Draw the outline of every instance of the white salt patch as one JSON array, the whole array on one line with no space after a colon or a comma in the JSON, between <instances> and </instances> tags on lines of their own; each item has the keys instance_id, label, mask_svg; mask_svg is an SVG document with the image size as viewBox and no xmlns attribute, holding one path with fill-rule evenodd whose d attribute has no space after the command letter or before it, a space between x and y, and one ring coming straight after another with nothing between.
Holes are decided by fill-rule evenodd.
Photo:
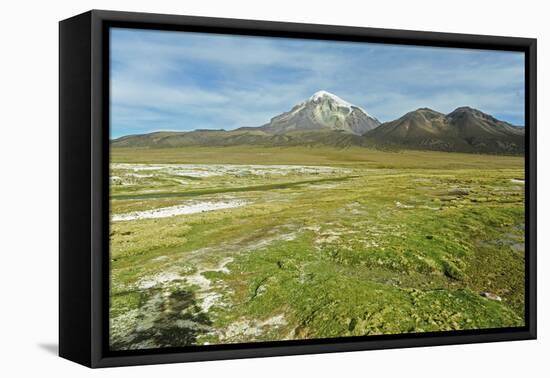
<instances>
[{"instance_id":1,"label":"white salt patch","mask_svg":"<svg viewBox=\"0 0 550 378\"><path fill-rule=\"evenodd\" d=\"M216 272L229 273L229 269L225 266L234 260L232 257L227 257L220 261L220 262L215 268L209 269L208 268L202 269L192 275L186 276L185 279L189 284L193 284L198 286L205 291L210 289L211 285L211 281L202 275L206 272Z\"/></svg>"},{"instance_id":2,"label":"white salt patch","mask_svg":"<svg viewBox=\"0 0 550 378\"><path fill-rule=\"evenodd\" d=\"M513 184L514 183L524 184L525 182L524 180L516 179L512 179L510 180Z\"/></svg>"},{"instance_id":3,"label":"white salt patch","mask_svg":"<svg viewBox=\"0 0 550 378\"><path fill-rule=\"evenodd\" d=\"M161 256L157 257L151 260L154 261L162 261L168 259L168 257L166 256Z\"/></svg>"},{"instance_id":4,"label":"white salt patch","mask_svg":"<svg viewBox=\"0 0 550 378\"><path fill-rule=\"evenodd\" d=\"M202 275L202 272L198 272L198 273L188 276L185 277L185 281L186 280L188 284L199 286L201 290L205 291L209 290L211 285L211 281Z\"/></svg>"},{"instance_id":5,"label":"white salt patch","mask_svg":"<svg viewBox=\"0 0 550 378\"><path fill-rule=\"evenodd\" d=\"M153 219L192 214L217 210L235 208L243 206L248 202L240 200L232 200L230 201L224 201L218 202L208 201L192 203L188 204L143 211L134 212L123 214L112 215L112 221L126 221L146 219Z\"/></svg>"},{"instance_id":6,"label":"white salt patch","mask_svg":"<svg viewBox=\"0 0 550 378\"><path fill-rule=\"evenodd\" d=\"M422 209L435 210L441 210L441 208L439 207L426 206L428 205L424 206L421 206Z\"/></svg>"},{"instance_id":7,"label":"white salt patch","mask_svg":"<svg viewBox=\"0 0 550 378\"><path fill-rule=\"evenodd\" d=\"M149 178L154 177L154 175L148 174L140 174L134 173L130 173L127 175L136 178Z\"/></svg>"},{"instance_id":8,"label":"white salt patch","mask_svg":"<svg viewBox=\"0 0 550 378\"><path fill-rule=\"evenodd\" d=\"M286 325L287 323L285 319L283 314L279 314L281 315L274 316L270 318L269 318L261 323L262 326L267 326L265 325L272 326L279 326Z\"/></svg>"},{"instance_id":9,"label":"white salt patch","mask_svg":"<svg viewBox=\"0 0 550 378\"><path fill-rule=\"evenodd\" d=\"M404 209L410 209L415 207L412 205L407 205L402 203L398 201L395 202L396 207Z\"/></svg>"},{"instance_id":10,"label":"white salt patch","mask_svg":"<svg viewBox=\"0 0 550 378\"><path fill-rule=\"evenodd\" d=\"M157 170L162 169L162 166L158 166L142 165L124 164L126 166L130 166L127 168L131 169L136 172L141 171ZM117 167L117 165L114 166Z\"/></svg>"},{"instance_id":11,"label":"white salt patch","mask_svg":"<svg viewBox=\"0 0 550 378\"><path fill-rule=\"evenodd\" d=\"M204 170L187 170L189 171L183 170L179 170L172 173L177 176L190 177L202 178L203 177L217 176L216 172L212 172Z\"/></svg>"},{"instance_id":12,"label":"white salt patch","mask_svg":"<svg viewBox=\"0 0 550 378\"><path fill-rule=\"evenodd\" d=\"M262 321L256 320L241 320L233 323L228 326L225 333L222 338L232 338L240 336L256 337L261 335L264 331L264 328L276 328L287 324L283 314L280 314L267 319Z\"/></svg>"},{"instance_id":13,"label":"white salt patch","mask_svg":"<svg viewBox=\"0 0 550 378\"><path fill-rule=\"evenodd\" d=\"M141 289L149 289L156 286L165 284L170 282L176 280L180 279L181 277L178 273L172 272L164 272L156 275L139 281L138 286Z\"/></svg>"},{"instance_id":14,"label":"white salt patch","mask_svg":"<svg viewBox=\"0 0 550 378\"><path fill-rule=\"evenodd\" d=\"M279 241L291 241L296 239L297 235L293 232L294 233L289 233L285 234L277 235L273 237L263 239L255 243L253 243L244 248L243 247L243 251L249 251L266 247L267 246L274 242Z\"/></svg>"},{"instance_id":15,"label":"white salt patch","mask_svg":"<svg viewBox=\"0 0 550 378\"><path fill-rule=\"evenodd\" d=\"M214 269L203 269L190 276L186 276L185 279L188 284L199 286L199 295L197 296L200 302L199 306L204 312L208 312L211 307L219 304L222 298L222 294L211 291L212 287L212 281L203 276L203 273L208 272L218 272L229 273L229 269L225 266L234 260L232 257L227 257L222 260Z\"/></svg>"},{"instance_id":16,"label":"white salt patch","mask_svg":"<svg viewBox=\"0 0 550 378\"><path fill-rule=\"evenodd\" d=\"M226 274L230 272L228 268L226 266L234 260L234 258L230 257L226 257L228 258L225 258L219 263L217 267L211 270L210 271L226 273Z\"/></svg>"},{"instance_id":17,"label":"white salt patch","mask_svg":"<svg viewBox=\"0 0 550 378\"><path fill-rule=\"evenodd\" d=\"M307 230L316 232L317 234L321 229L322 228L318 225L315 225L311 226L303 227L303 230Z\"/></svg>"},{"instance_id":18,"label":"white salt patch","mask_svg":"<svg viewBox=\"0 0 550 378\"><path fill-rule=\"evenodd\" d=\"M222 298L222 295L218 293L204 293L206 294L200 296L201 302L199 306L203 312L208 312L211 307L218 304L219 303L221 298Z\"/></svg>"},{"instance_id":19,"label":"white salt patch","mask_svg":"<svg viewBox=\"0 0 550 378\"><path fill-rule=\"evenodd\" d=\"M136 164L117 163L112 165L112 168L124 171L126 175L132 175L140 171L157 171L154 173L161 173L174 176L184 176L200 178L215 176L231 175L236 177L246 175L259 175L257 176L272 175L305 174L334 173L345 173L350 171L348 169L323 166L285 165L248 165L226 164L160 164L156 165Z\"/></svg>"}]
</instances>

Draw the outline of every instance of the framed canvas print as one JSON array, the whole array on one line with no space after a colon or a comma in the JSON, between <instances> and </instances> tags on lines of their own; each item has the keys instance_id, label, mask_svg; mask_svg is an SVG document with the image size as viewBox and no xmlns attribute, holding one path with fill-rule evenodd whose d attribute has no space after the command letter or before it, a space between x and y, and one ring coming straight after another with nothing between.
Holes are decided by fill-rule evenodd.
<instances>
[{"instance_id":1,"label":"framed canvas print","mask_svg":"<svg viewBox=\"0 0 550 378\"><path fill-rule=\"evenodd\" d=\"M526 339L536 338L535 213L536 40L531 39L103 11L92 11L60 22L60 356L91 367L144 364Z\"/></svg>"}]
</instances>

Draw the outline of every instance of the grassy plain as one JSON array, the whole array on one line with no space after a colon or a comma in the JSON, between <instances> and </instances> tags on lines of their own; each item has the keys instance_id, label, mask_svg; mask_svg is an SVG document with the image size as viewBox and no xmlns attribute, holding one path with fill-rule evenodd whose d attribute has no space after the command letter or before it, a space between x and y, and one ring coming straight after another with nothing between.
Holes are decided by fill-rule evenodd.
<instances>
[{"instance_id":1,"label":"grassy plain","mask_svg":"<svg viewBox=\"0 0 550 378\"><path fill-rule=\"evenodd\" d=\"M130 349L207 344L508 327L524 325L524 161L522 157L412 151L392 152L357 148L343 149L324 148L193 147L189 148L144 149L114 148L111 154L111 215L136 214L136 219L111 222L111 348ZM155 209L180 209L188 205L205 206L204 211L164 217L154 217ZM236 207L208 211L209 204L222 202Z\"/></svg>"}]
</instances>

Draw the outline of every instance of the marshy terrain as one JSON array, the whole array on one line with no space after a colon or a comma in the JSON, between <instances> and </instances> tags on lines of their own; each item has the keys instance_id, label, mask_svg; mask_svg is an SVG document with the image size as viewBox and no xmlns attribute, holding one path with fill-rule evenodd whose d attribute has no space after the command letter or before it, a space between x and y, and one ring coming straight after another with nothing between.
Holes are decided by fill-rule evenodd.
<instances>
[{"instance_id":1,"label":"marshy terrain","mask_svg":"<svg viewBox=\"0 0 550 378\"><path fill-rule=\"evenodd\" d=\"M151 148L121 147L111 149L110 304L110 344L116 350L231 343L492 328L522 326L524 322L524 157L429 151L382 151L368 148L227 146L223 147Z\"/></svg>"}]
</instances>

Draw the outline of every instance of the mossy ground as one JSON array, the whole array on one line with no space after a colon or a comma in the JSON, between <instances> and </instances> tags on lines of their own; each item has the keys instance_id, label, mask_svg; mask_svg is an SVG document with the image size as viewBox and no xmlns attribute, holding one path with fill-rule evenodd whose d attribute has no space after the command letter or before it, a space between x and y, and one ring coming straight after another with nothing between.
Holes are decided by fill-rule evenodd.
<instances>
[{"instance_id":1,"label":"mossy ground","mask_svg":"<svg viewBox=\"0 0 550 378\"><path fill-rule=\"evenodd\" d=\"M524 325L524 215L523 158L430 152L386 152L362 149L341 150L322 148L194 148L157 150L113 149L113 175L111 213L118 214L183 204L190 201L247 200L245 207L164 218L113 222L111 226L111 342L113 349L126 349L275 340L508 327ZM229 174L187 178L167 171L136 172L117 163L165 164L301 164L334 168L330 170L257 173L245 169ZM502 298L499 302L479 295L486 291Z\"/></svg>"}]
</instances>

